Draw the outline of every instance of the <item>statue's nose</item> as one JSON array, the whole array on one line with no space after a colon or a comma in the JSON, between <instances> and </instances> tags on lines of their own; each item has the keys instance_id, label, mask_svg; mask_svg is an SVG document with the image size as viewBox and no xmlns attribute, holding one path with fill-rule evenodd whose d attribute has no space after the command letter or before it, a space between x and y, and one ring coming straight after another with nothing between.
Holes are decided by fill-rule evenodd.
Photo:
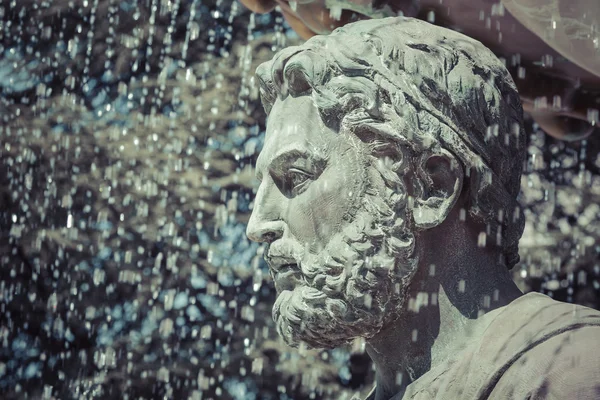
<instances>
[{"instance_id":1,"label":"statue's nose","mask_svg":"<svg viewBox=\"0 0 600 400\"><path fill-rule=\"evenodd\" d=\"M255 214L254 211L247 226L246 234L251 241L260 242L271 243L283 236L284 226L283 221L270 221L258 220L258 218L254 218Z\"/></svg>"},{"instance_id":2,"label":"statue's nose","mask_svg":"<svg viewBox=\"0 0 600 400\"><path fill-rule=\"evenodd\" d=\"M285 223L281 218L281 199L275 198L273 190L268 190L267 185L264 181L259 188L255 199L252 213L246 229L246 234L249 239L256 242L263 242L270 243L282 237L284 232Z\"/></svg>"}]
</instances>

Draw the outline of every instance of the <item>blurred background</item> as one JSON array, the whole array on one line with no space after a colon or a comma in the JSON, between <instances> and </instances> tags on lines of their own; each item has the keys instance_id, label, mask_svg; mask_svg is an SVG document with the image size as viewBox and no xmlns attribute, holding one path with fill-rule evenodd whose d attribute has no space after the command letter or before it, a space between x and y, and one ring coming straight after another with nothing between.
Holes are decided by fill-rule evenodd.
<instances>
[{"instance_id":1,"label":"blurred background","mask_svg":"<svg viewBox=\"0 0 600 400\"><path fill-rule=\"evenodd\" d=\"M387 16L376 12L385 2L370 7L371 15L312 1L269 3L205 0L3 0L0 4L0 386L1 399L343 399L369 391L375 374L360 344L330 351L287 348L276 335L270 315L275 292L259 246L246 240L245 231L255 190L253 163L263 144L265 120L254 76L255 67L283 47L300 43L313 33L301 6L315 4L327 15L325 30L359 18ZM528 219L521 245L521 261L512 272L523 291L539 291L564 301L600 308L600 138L596 124L598 120L598 53L586 53L587 61L561 51L555 42L546 40L547 48L537 46L535 29L523 22L531 36L522 37L520 50L510 47L510 25L492 23L510 14L501 3L476 2L468 9L450 0L444 12L422 4L396 10L451 27L469 9L483 28L472 32L507 61L521 91L527 113L528 157L522 182L521 201ZM598 39L598 26L592 20L573 35L591 42Z\"/></svg>"}]
</instances>

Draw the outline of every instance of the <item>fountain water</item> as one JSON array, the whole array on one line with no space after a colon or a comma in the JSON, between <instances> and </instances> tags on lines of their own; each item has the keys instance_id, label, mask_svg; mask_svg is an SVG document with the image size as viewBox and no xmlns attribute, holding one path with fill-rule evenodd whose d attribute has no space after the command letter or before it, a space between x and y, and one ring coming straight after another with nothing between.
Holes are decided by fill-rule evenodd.
<instances>
[{"instance_id":1,"label":"fountain water","mask_svg":"<svg viewBox=\"0 0 600 400\"><path fill-rule=\"evenodd\" d=\"M258 245L248 242L244 233L256 188L252 166L263 143L265 122L253 73L257 64L270 58L275 50L301 41L279 13L253 14L236 2L217 0L200 1L164 0L11 0L0 5L0 90L0 267L0 392L3 398L123 398L258 399L343 398L366 388L374 377L359 342L353 348L319 352L287 349L276 335L270 317L274 291ZM524 288L544 291L564 300L599 306L600 274L598 263L600 172L600 146L597 135L571 144L548 137L530 120L529 158L521 197L527 211L528 229L523 242L523 262L515 268L515 277Z\"/></svg>"}]
</instances>

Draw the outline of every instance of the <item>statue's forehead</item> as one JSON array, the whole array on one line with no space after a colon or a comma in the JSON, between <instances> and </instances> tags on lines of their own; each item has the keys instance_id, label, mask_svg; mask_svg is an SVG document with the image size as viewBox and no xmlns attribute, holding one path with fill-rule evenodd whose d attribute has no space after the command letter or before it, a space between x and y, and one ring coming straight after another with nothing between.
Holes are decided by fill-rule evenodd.
<instances>
[{"instance_id":1,"label":"statue's forehead","mask_svg":"<svg viewBox=\"0 0 600 400\"><path fill-rule=\"evenodd\" d=\"M335 134L325 127L311 97L307 96L294 97L288 97L283 100L278 99L271 111L267 124L265 144L257 160L256 166L259 172L268 167L272 160L278 157L280 153L291 149L299 152L310 153L324 157L335 140Z\"/></svg>"},{"instance_id":2,"label":"statue's forehead","mask_svg":"<svg viewBox=\"0 0 600 400\"><path fill-rule=\"evenodd\" d=\"M267 123L267 136L293 136L304 131L322 130L323 126L318 110L311 96L304 95L297 97L288 96L283 99L277 99L271 110ZM309 136L310 132L306 132L305 136Z\"/></svg>"}]
</instances>

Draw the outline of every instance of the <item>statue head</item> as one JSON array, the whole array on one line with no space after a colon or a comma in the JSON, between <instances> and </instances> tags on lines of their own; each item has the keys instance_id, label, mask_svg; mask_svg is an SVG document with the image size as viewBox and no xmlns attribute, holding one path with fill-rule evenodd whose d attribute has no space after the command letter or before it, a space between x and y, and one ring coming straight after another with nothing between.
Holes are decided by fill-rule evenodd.
<instances>
[{"instance_id":1,"label":"statue head","mask_svg":"<svg viewBox=\"0 0 600 400\"><path fill-rule=\"evenodd\" d=\"M513 80L501 61L482 44L458 33L407 17L356 22L335 30L331 35L313 37L301 46L285 48L257 69L261 98L268 117L265 144L256 164L257 175L260 181L247 231L249 238L268 244L265 253L278 294L273 314L279 332L290 346L302 341L313 347L332 348L358 337L370 338L403 313L410 281L420 267L422 248L436 244L421 241L424 232L438 228L460 208L460 218L480 226L486 250L496 252L503 267L511 268L518 260L518 243L525 222L517 203L525 144L521 104Z\"/></svg>"}]
</instances>

